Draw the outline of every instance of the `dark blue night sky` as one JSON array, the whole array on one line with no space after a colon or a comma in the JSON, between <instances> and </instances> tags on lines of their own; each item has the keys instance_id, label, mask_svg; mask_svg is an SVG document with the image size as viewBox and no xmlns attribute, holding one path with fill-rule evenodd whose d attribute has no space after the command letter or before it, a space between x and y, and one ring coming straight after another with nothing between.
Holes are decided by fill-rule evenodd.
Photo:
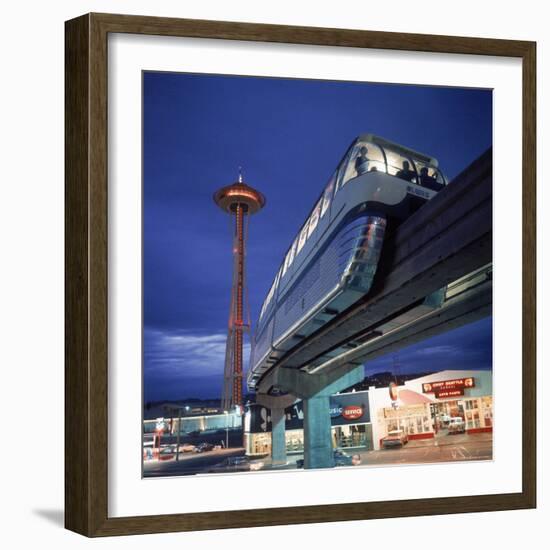
<instances>
[{"instance_id":1,"label":"dark blue night sky","mask_svg":"<svg viewBox=\"0 0 550 550\"><path fill-rule=\"evenodd\" d=\"M231 228L229 218L212 203L213 191L236 180L238 167L242 165L246 182L264 192L268 201L263 211L251 218L247 263L252 322L256 320L264 298L284 254L351 141L360 133L374 133L435 157L450 180L492 144L492 93L486 90L266 78L154 73L144 73L143 87L144 221L144 400L220 397L231 280ZM491 368L492 325L489 318L398 352L401 373L451 368ZM367 372L391 369L392 358L381 358L367 365Z\"/></svg>"}]
</instances>

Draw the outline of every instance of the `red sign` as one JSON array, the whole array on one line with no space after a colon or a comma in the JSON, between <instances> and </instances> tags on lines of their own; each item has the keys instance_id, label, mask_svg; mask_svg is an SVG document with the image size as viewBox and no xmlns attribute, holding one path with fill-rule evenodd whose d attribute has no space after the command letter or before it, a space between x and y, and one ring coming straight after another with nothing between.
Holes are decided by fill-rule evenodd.
<instances>
[{"instance_id":1,"label":"red sign","mask_svg":"<svg viewBox=\"0 0 550 550\"><path fill-rule=\"evenodd\" d=\"M360 404L356 406L346 406L342 411L342 417L348 420L353 420L361 418L363 415L363 408Z\"/></svg>"},{"instance_id":2,"label":"red sign","mask_svg":"<svg viewBox=\"0 0 550 550\"><path fill-rule=\"evenodd\" d=\"M475 387L475 381L473 377L465 378L431 382L422 384L423 393L434 393L436 398L440 398L460 396L464 396L464 390L466 389Z\"/></svg>"},{"instance_id":3,"label":"red sign","mask_svg":"<svg viewBox=\"0 0 550 550\"><path fill-rule=\"evenodd\" d=\"M443 390L435 393L436 398L447 398L452 397L463 396L464 394L464 390L462 387L461 389L451 390Z\"/></svg>"}]
</instances>

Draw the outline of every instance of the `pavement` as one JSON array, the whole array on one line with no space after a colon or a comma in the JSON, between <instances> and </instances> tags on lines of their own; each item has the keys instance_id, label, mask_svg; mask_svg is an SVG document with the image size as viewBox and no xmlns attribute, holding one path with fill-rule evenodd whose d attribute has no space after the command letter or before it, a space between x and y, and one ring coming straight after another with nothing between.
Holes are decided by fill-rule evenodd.
<instances>
[{"instance_id":1,"label":"pavement","mask_svg":"<svg viewBox=\"0 0 550 550\"><path fill-rule=\"evenodd\" d=\"M460 434L443 436L425 440L413 440L404 446L376 451L369 451L361 453L362 465L413 464L460 461L491 460L493 455L492 433L480 433L478 434Z\"/></svg>"},{"instance_id":2,"label":"pavement","mask_svg":"<svg viewBox=\"0 0 550 550\"><path fill-rule=\"evenodd\" d=\"M433 438L429 439L422 439L410 440L406 446L411 448L418 447L424 447L452 445L457 445L470 442L481 443L481 442L492 441L492 433L485 433L469 434L465 433L449 434L444 430Z\"/></svg>"}]
</instances>

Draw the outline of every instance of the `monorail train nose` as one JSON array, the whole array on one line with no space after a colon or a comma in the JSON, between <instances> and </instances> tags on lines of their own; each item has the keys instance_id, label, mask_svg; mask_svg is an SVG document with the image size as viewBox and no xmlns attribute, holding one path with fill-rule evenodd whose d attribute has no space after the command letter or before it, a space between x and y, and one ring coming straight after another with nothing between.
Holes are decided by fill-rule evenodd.
<instances>
[{"instance_id":1,"label":"monorail train nose","mask_svg":"<svg viewBox=\"0 0 550 550\"><path fill-rule=\"evenodd\" d=\"M354 229L355 234L352 252L349 257L348 264L345 269L342 280L342 284L361 292L368 293L372 285L375 273L377 269L383 244L386 227L386 218L379 214L374 215L366 215L361 224ZM344 238L349 239L349 232Z\"/></svg>"}]
</instances>

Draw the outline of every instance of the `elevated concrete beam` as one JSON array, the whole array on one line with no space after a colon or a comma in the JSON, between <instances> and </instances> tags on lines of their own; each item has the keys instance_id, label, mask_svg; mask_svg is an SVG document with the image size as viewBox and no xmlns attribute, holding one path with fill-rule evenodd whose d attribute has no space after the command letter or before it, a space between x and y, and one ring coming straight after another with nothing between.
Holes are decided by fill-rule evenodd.
<instances>
[{"instance_id":1,"label":"elevated concrete beam","mask_svg":"<svg viewBox=\"0 0 550 550\"><path fill-rule=\"evenodd\" d=\"M386 337L374 341L355 359L359 361L366 362L413 344L462 326L469 323L477 321L492 314L492 286L489 282L485 288L480 288L470 293L467 299L458 300L452 299L443 309L435 311L431 314L411 325Z\"/></svg>"},{"instance_id":2,"label":"elevated concrete beam","mask_svg":"<svg viewBox=\"0 0 550 550\"><path fill-rule=\"evenodd\" d=\"M294 395L289 393L282 395L269 395L265 393L257 392L255 402L267 408L272 409L285 409L297 402L300 399Z\"/></svg>"},{"instance_id":3,"label":"elevated concrete beam","mask_svg":"<svg viewBox=\"0 0 550 550\"><path fill-rule=\"evenodd\" d=\"M492 281L489 280L446 300L440 308L421 311L417 316L406 320L408 314L376 327L379 334L363 344L332 357L327 355L317 358L308 368L309 372L314 372L332 368L352 362L366 362L404 347L488 316L492 313Z\"/></svg>"},{"instance_id":4,"label":"elevated concrete beam","mask_svg":"<svg viewBox=\"0 0 550 550\"><path fill-rule=\"evenodd\" d=\"M260 388L266 393L271 387L275 386L292 395L304 400L322 393L328 393L330 395L343 390L361 381L364 377L363 365L358 366L353 364L345 364L333 369L314 374L310 374L299 369L281 368L275 370L267 377L263 380Z\"/></svg>"}]
</instances>

